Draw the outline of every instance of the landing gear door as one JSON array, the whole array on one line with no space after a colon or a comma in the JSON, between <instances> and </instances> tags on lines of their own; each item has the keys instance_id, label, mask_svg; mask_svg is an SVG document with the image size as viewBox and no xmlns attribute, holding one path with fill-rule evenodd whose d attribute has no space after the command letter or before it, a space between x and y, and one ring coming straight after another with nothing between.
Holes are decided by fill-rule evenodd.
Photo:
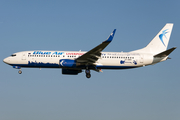
<instances>
[{"instance_id":1,"label":"landing gear door","mask_svg":"<svg viewBox=\"0 0 180 120\"><path fill-rule=\"evenodd\" d=\"M26 60L26 54L24 53L22 53L22 60Z\"/></svg>"}]
</instances>

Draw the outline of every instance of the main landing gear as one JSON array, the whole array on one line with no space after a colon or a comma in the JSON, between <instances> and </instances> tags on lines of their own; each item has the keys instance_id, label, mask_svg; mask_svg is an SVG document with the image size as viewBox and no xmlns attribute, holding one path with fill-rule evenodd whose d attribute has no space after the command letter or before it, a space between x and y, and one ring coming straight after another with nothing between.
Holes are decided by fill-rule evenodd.
<instances>
[{"instance_id":1,"label":"main landing gear","mask_svg":"<svg viewBox=\"0 0 180 120\"><path fill-rule=\"evenodd\" d=\"M90 70L88 69L85 70L86 76L88 78L90 78L91 77Z\"/></svg>"}]
</instances>

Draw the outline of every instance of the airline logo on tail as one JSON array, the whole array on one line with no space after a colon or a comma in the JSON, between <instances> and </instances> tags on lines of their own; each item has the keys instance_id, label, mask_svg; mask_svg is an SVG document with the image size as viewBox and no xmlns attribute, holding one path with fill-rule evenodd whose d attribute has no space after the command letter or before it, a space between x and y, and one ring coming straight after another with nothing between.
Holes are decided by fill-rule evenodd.
<instances>
[{"instance_id":1,"label":"airline logo on tail","mask_svg":"<svg viewBox=\"0 0 180 120\"><path fill-rule=\"evenodd\" d=\"M163 36L167 39L166 35L168 32L167 31L168 29L165 30L161 32L163 33L159 35L159 37L164 46L166 47L166 46L163 40Z\"/></svg>"}]
</instances>

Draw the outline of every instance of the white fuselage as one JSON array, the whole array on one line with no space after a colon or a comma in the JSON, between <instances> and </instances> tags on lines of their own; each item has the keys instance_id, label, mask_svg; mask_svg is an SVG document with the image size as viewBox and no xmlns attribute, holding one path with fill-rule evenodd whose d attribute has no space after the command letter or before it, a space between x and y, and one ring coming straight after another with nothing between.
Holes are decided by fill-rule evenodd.
<instances>
[{"instance_id":1,"label":"white fuselage","mask_svg":"<svg viewBox=\"0 0 180 120\"><path fill-rule=\"evenodd\" d=\"M75 51L41 51L37 50L39 51L26 51L15 53L9 57L5 58L4 61L6 63L13 66L26 67L46 68L63 68L63 66L60 61L61 59L65 59L74 60L82 55L87 52ZM165 60L167 59L157 59L155 60L152 54L138 53L128 52L130 53L120 52L102 52L102 54L101 56L93 65L99 69L119 69L132 68L144 66L154 64ZM77 66L79 65L75 66L78 68L84 69L84 66Z\"/></svg>"}]
</instances>

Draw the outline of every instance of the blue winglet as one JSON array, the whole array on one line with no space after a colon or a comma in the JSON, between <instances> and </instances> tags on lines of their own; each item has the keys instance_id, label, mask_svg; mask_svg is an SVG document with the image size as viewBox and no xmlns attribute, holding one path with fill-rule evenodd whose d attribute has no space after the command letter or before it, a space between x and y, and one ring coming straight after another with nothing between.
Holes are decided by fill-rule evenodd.
<instances>
[{"instance_id":1,"label":"blue winglet","mask_svg":"<svg viewBox=\"0 0 180 120\"><path fill-rule=\"evenodd\" d=\"M116 31L116 29L113 30L113 31L107 39L107 40L103 42L111 42L113 39L114 35Z\"/></svg>"}]
</instances>

